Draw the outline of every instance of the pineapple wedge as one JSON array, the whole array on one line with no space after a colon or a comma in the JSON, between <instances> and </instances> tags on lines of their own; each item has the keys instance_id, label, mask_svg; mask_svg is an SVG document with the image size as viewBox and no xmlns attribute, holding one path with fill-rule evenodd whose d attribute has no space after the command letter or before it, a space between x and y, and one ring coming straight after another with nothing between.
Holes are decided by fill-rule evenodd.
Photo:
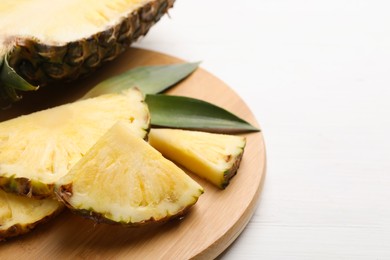
<instances>
[{"instance_id":1,"label":"pineapple wedge","mask_svg":"<svg viewBox=\"0 0 390 260\"><path fill-rule=\"evenodd\" d=\"M245 137L221 134L208 133L204 132L175 129L152 129L149 134L149 143L163 154L167 158L175 162L180 164L197 175L209 181L223 190L228 185L232 177L236 174L239 167L246 143Z\"/></svg>"},{"instance_id":2,"label":"pineapple wedge","mask_svg":"<svg viewBox=\"0 0 390 260\"><path fill-rule=\"evenodd\" d=\"M7 193L1 190L0 191L0 241L8 238L13 237L27 233L39 224L47 221L57 215L63 208L63 204L53 199L49 199L37 200Z\"/></svg>"},{"instance_id":3,"label":"pineapple wedge","mask_svg":"<svg viewBox=\"0 0 390 260\"><path fill-rule=\"evenodd\" d=\"M54 183L68 172L71 167L78 161L101 136L119 120L126 122L138 137L145 138L149 128L150 120L149 111L141 93L138 89L132 88L119 93L102 95L94 98L87 99L26 115L0 123L0 186L3 190L34 198L42 198L53 196Z\"/></svg>"},{"instance_id":4,"label":"pineapple wedge","mask_svg":"<svg viewBox=\"0 0 390 260\"><path fill-rule=\"evenodd\" d=\"M56 194L67 206L75 212L99 222L116 223L132 226L138 226L148 223L164 221L176 216L184 214L190 207L196 203L199 197L203 192L203 188L172 162L166 159L145 141L134 134L131 128L127 125L120 122L112 127L88 152L70 171L67 175L60 179L56 186Z\"/></svg>"}]
</instances>

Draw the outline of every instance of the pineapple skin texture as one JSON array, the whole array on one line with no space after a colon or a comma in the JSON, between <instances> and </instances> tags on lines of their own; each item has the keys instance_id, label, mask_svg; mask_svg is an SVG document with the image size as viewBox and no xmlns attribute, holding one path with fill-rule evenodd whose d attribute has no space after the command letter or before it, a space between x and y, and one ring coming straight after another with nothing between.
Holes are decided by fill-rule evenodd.
<instances>
[{"instance_id":1,"label":"pineapple skin texture","mask_svg":"<svg viewBox=\"0 0 390 260\"><path fill-rule=\"evenodd\" d=\"M6 177L0 176L0 189L1 189L7 192L12 193L31 198L39 199L43 199L53 197L54 184L44 184L38 181L37 181L22 177Z\"/></svg>"},{"instance_id":2,"label":"pineapple skin texture","mask_svg":"<svg viewBox=\"0 0 390 260\"><path fill-rule=\"evenodd\" d=\"M9 64L17 73L31 84L43 86L58 81L71 81L83 76L90 74L103 64L114 59L122 53L136 40L140 37L146 35L149 30L173 5L176 0L154 0L132 12L128 16L121 19L118 23L103 31L95 34L87 38L78 40L61 45L50 45L40 42L33 38L27 39L17 39L16 43L11 52L7 54L7 59Z\"/></svg>"}]
</instances>

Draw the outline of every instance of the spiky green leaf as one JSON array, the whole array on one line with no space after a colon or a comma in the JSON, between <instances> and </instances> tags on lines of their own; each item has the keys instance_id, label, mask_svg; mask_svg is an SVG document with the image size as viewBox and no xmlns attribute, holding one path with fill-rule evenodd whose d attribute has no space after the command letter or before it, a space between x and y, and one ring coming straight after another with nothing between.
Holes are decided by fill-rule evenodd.
<instances>
[{"instance_id":1,"label":"spiky green leaf","mask_svg":"<svg viewBox=\"0 0 390 260\"><path fill-rule=\"evenodd\" d=\"M83 98L89 98L108 93L115 93L131 87L137 87L145 94L153 94L160 93L171 87L191 74L199 66L199 61L194 63L184 63L168 65L161 65L137 67L121 74L110 78L101 82L88 92Z\"/></svg>"},{"instance_id":2,"label":"spiky green leaf","mask_svg":"<svg viewBox=\"0 0 390 260\"><path fill-rule=\"evenodd\" d=\"M151 124L155 127L164 127L177 128L208 131L206 132L229 133L256 132L260 130L249 123L230 112L213 104L197 99L182 96L160 95L150 95L146 95L146 103L148 104L151 115Z\"/></svg>"},{"instance_id":3,"label":"spiky green leaf","mask_svg":"<svg viewBox=\"0 0 390 260\"><path fill-rule=\"evenodd\" d=\"M40 87L32 85L21 77L16 72L13 68L9 66L7 59L5 56L0 65L0 95L3 100L17 101L21 98L15 90L26 91L31 91L36 90Z\"/></svg>"}]
</instances>

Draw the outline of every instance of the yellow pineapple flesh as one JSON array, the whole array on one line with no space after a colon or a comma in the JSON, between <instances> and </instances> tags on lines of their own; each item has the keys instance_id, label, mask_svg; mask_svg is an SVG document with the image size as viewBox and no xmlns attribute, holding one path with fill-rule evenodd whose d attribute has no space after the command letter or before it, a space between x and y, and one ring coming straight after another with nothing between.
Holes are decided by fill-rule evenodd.
<instances>
[{"instance_id":1,"label":"yellow pineapple flesh","mask_svg":"<svg viewBox=\"0 0 390 260\"><path fill-rule=\"evenodd\" d=\"M132 133L132 129L122 123L118 123L111 128L68 173L57 183L56 192L59 198L64 201L67 206L78 213L99 222L118 223L135 226L153 222L160 222L185 213L190 207L196 203L199 197L203 192L203 188L172 162L166 159L145 141Z\"/></svg>"},{"instance_id":2,"label":"yellow pineapple flesh","mask_svg":"<svg viewBox=\"0 0 390 260\"><path fill-rule=\"evenodd\" d=\"M243 154L246 143L245 137L231 135L210 133L176 129L152 129L149 134L149 140L150 144L162 153L167 158L183 166L189 170L219 187L224 188L228 185L232 177L237 173Z\"/></svg>"},{"instance_id":3,"label":"yellow pineapple flesh","mask_svg":"<svg viewBox=\"0 0 390 260\"><path fill-rule=\"evenodd\" d=\"M80 39L87 38L92 35L100 32L117 23L129 14L151 1L151 0L70 0L63 1L59 0L55 1L39 0L2 0L0 6L0 21L2 40L6 42L11 36L26 37L34 37L44 42L59 43L64 43Z\"/></svg>"},{"instance_id":4,"label":"yellow pineapple flesh","mask_svg":"<svg viewBox=\"0 0 390 260\"><path fill-rule=\"evenodd\" d=\"M47 199L37 200L8 193L0 190L0 241L13 237L24 234L35 228L39 224L47 221L57 215L63 208L63 204L53 199Z\"/></svg>"},{"instance_id":5,"label":"yellow pineapple flesh","mask_svg":"<svg viewBox=\"0 0 390 260\"><path fill-rule=\"evenodd\" d=\"M173 6L175 0L58 0L54 1L44 0L1 0L0 5L0 98L8 97L13 101L19 98L15 90L33 90L37 88L29 86L17 79L17 74L29 83L35 86L41 86L60 81L70 81L91 73L104 63L114 59L122 53L136 40L147 33L152 26ZM54 88L56 84L51 84Z\"/></svg>"},{"instance_id":6,"label":"yellow pineapple flesh","mask_svg":"<svg viewBox=\"0 0 390 260\"><path fill-rule=\"evenodd\" d=\"M124 121L134 130L135 134L141 138L145 138L149 128L150 119L147 107L143 100L143 94L137 89L132 88L120 93L108 94L67 104L16 118L0 123L0 188L12 192L31 197L42 198L52 196L54 182L65 175L69 170L109 128L118 121Z\"/></svg>"}]
</instances>

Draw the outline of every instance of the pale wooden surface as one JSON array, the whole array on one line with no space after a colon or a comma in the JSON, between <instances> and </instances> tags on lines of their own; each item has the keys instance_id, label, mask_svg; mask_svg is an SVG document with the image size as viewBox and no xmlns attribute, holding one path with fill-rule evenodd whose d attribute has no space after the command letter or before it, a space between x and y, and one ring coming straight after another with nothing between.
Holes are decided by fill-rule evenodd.
<instances>
[{"instance_id":1,"label":"pale wooden surface","mask_svg":"<svg viewBox=\"0 0 390 260\"><path fill-rule=\"evenodd\" d=\"M265 172L265 148L261 133L247 134L247 144L239 172L233 179L227 189L222 191L207 183L193 176L205 188L205 192L196 205L183 219L174 221L161 225L134 229L102 224L97 225L90 221L66 212L49 223L39 227L29 234L19 238L0 244L0 259L54 259L118 258L137 259L186 259L192 257L203 259L209 259L218 256L239 235L253 214L258 201ZM27 112L33 108L49 106L76 98L101 79L105 78L137 65L158 64L177 62L176 58L148 51L133 49L116 61L103 68L93 78L89 78L78 83L84 87L76 86L61 98L60 87L55 91L49 90L42 90L53 98L41 99L42 93L37 92L26 97L23 104L14 106L8 113L9 116ZM186 80L172 90L171 94L185 95L198 98L212 102L229 110L244 118L253 124L257 124L255 118L243 101L224 83L211 74L203 70L199 69Z\"/></svg>"}]
</instances>

